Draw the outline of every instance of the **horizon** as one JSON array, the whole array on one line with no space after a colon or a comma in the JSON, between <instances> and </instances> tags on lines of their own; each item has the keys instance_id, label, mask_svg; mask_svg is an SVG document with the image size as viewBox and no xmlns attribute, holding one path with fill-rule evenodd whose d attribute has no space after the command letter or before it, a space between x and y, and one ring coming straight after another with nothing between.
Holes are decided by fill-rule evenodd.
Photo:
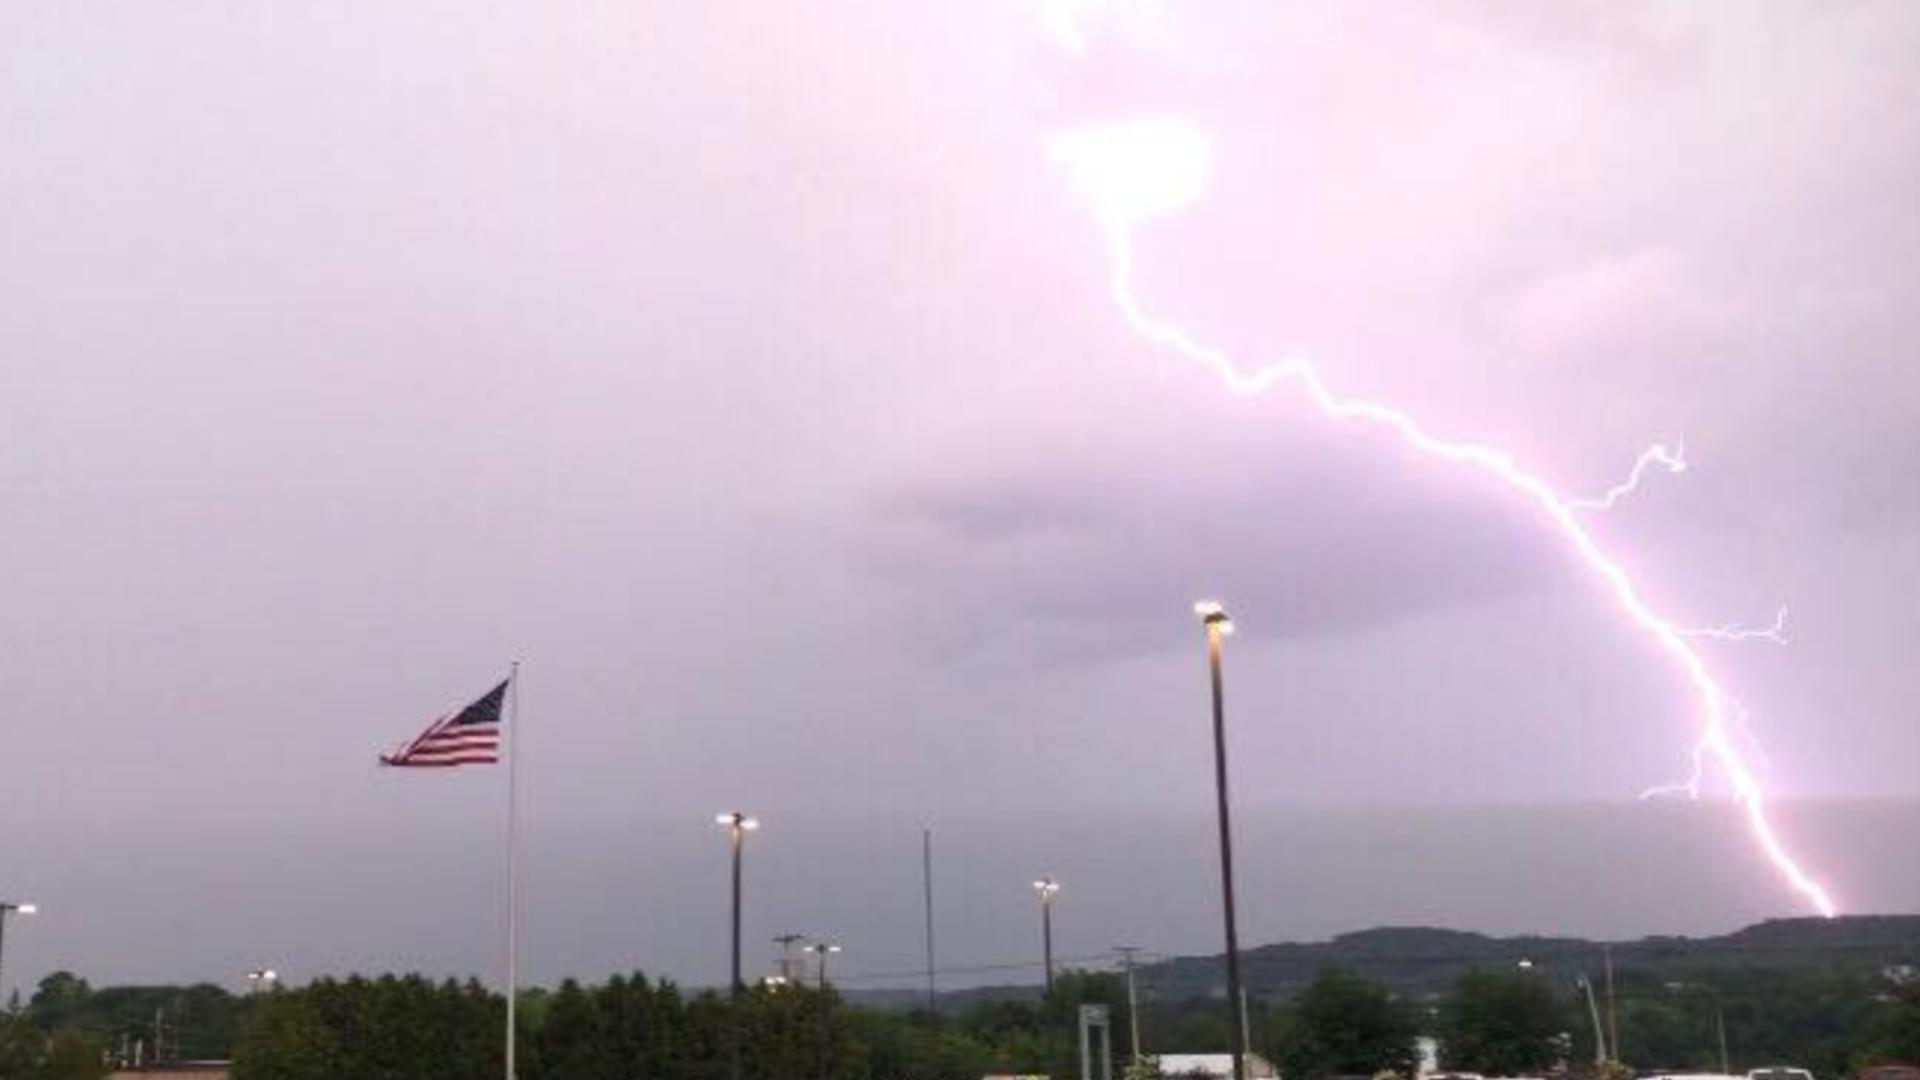
<instances>
[{"instance_id":1,"label":"horizon","mask_svg":"<svg viewBox=\"0 0 1920 1080\"><path fill-rule=\"evenodd\" d=\"M1760 922L1803 915L1778 902L1759 869L1725 851L1729 805L1624 801L1533 805L1263 808L1238 820L1244 945L1326 942L1342 934L1402 925L1493 935L1571 936L1611 941L1723 935ZM419 972L496 984L498 849L454 815L415 821L442 855L429 866L410 861L411 837L376 845L310 824L290 833L258 822L218 833L125 827L81 840L88 853L78 873L35 893L43 914L8 931L8 987L61 967L113 985L209 980L232 988L251 967L273 966L294 984L323 975ZM1038 926L1027 881L1048 872L1064 884L1055 928L1061 956L1106 955L1114 944L1136 944L1162 955L1201 956L1219 953L1211 899L1216 893L1204 815L1117 815L1095 810L1037 825L1019 813L952 815L933 826L940 968L1017 964L1037 968ZM724 984L725 854L706 821L654 815L587 822L535 822L530 831L523 983L639 971L693 988ZM746 962L750 974L774 970L773 934L790 931L829 936L845 945L836 980L867 989L869 972L900 972L904 988L924 978L918 823L879 823L859 815L787 810L764 818L746 853ZM1920 800L1856 799L1800 802L1783 808L1785 820L1867 869L1865 903L1887 915L1920 909L1920 868L1904 856ZM377 936L315 943L311 932L335 919L362 926L392 904L388 890L341 890L331 869L351 854L374 880L405 880L407 897L428 898L426 920L403 906ZM167 858L203 885L141 896L144 861ZM1618 881L1581 882L1578 871L1596 851L1618 860ZM631 834L670 854L649 863L609 858ZM19 837L0 837L0 863L53 866L50 857L26 858ZM1481 878L1477 893L1437 892L1422 883L1465 874ZM959 975L952 988L992 984L992 976ZM1143 894L1126 868L1136 864L1151 869ZM1165 876L1178 871L1196 884L1175 888ZM309 864L273 851L309 852ZM124 850L97 846L116 835ZM1694 886L1675 898L1673 881Z\"/></svg>"}]
</instances>

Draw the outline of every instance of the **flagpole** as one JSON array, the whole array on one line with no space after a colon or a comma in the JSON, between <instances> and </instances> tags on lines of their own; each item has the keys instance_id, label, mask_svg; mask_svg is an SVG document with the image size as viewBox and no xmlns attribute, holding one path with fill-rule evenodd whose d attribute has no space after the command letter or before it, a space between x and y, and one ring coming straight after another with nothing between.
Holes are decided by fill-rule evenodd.
<instances>
[{"instance_id":1,"label":"flagpole","mask_svg":"<svg viewBox=\"0 0 1920 1080\"><path fill-rule=\"evenodd\" d=\"M510 720L508 730L509 783L507 820L507 920L505 1070L505 1080L516 1080L518 908L518 809L519 731L522 719L518 704L518 678L519 664L516 660L511 666L509 677Z\"/></svg>"}]
</instances>

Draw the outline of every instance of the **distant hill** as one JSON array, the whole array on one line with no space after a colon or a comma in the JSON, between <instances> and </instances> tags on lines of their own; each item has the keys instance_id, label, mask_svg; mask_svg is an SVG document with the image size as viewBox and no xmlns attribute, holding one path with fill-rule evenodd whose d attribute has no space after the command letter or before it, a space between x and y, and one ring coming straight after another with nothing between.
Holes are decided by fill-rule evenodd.
<instances>
[{"instance_id":1,"label":"distant hill","mask_svg":"<svg viewBox=\"0 0 1920 1080\"><path fill-rule=\"evenodd\" d=\"M1600 976L1603 948L1610 945L1616 970L1641 978L1680 980L1709 971L1784 970L1869 974L1897 964L1920 966L1920 916L1850 916L1833 919L1803 918L1772 920L1715 938L1655 937L1608 943L1573 937L1499 936L1427 927L1385 927L1341 935L1324 942L1271 944L1243 951L1243 975L1254 994L1280 998L1296 992L1325 967L1339 967L1378 981L1403 995L1416 996L1443 991L1468 969L1510 969L1526 958L1540 970L1571 980L1582 972ZM1221 956L1174 958L1141 967L1143 979L1160 1002L1222 994L1224 978ZM958 991L941 996L942 1009L957 1009L979 1000L1032 999L1039 988L1020 986ZM912 991L873 991L851 993L853 999L876 1005L919 1005L925 999Z\"/></svg>"},{"instance_id":2,"label":"distant hill","mask_svg":"<svg viewBox=\"0 0 1920 1080\"><path fill-rule=\"evenodd\" d=\"M1526 958L1544 970L1572 977L1581 972L1600 973L1603 948L1610 944L1616 970L1630 970L1644 976L1677 979L1714 969L1815 969L1829 972L1874 973L1889 965L1920 963L1920 916L1856 916L1833 919L1802 918L1767 921L1726 935L1705 938L1655 937L1608 943L1568 937L1502 937L1434 928L1382 928L1347 934L1321 943L1268 945L1246 950L1241 961L1248 986L1265 995L1288 995L1307 983L1323 967L1341 967L1382 982L1401 994L1416 995L1441 990L1472 968L1509 968ZM1218 993L1224 978L1220 957L1176 958L1154 966L1152 977L1163 999Z\"/></svg>"}]
</instances>

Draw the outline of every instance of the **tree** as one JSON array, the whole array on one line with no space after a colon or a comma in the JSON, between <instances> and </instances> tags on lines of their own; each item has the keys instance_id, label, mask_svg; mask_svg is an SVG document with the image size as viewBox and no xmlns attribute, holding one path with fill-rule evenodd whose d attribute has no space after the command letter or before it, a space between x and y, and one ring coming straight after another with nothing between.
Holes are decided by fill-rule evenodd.
<instances>
[{"instance_id":1,"label":"tree","mask_svg":"<svg viewBox=\"0 0 1920 1080\"><path fill-rule=\"evenodd\" d=\"M330 1080L338 1074L340 1056L333 1036L310 1001L302 994L276 992L258 1000L236 1044L232 1073L234 1080Z\"/></svg>"},{"instance_id":2,"label":"tree","mask_svg":"<svg viewBox=\"0 0 1920 1080\"><path fill-rule=\"evenodd\" d=\"M1920 985L1905 985L1893 994L1872 1024L1863 1063L1900 1062L1920 1061Z\"/></svg>"},{"instance_id":3,"label":"tree","mask_svg":"<svg viewBox=\"0 0 1920 1080\"><path fill-rule=\"evenodd\" d=\"M49 1035L31 1022L22 1014L0 1015L0 1080L101 1080L107 1073L103 1049L95 1039L77 1030L67 1029Z\"/></svg>"},{"instance_id":4,"label":"tree","mask_svg":"<svg viewBox=\"0 0 1920 1080\"><path fill-rule=\"evenodd\" d=\"M1450 998L1442 1005L1440 1038L1442 1058L1449 1070L1476 1072L1491 1076L1514 1076L1540 1072L1556 1062L1563 1053L1558 1038L1567 1028L1561 1006L1546 981L1528 974L1473 972L1460 977Z\"/></svg>"},{"instance_id":5,"label":"tree","mask_svg":"<svg viewBox=\"0 0 1920 1080\"><path fill-rule=\"evenodd\" d=\"M38 1065L43 1037L18 1011L0 1012L0 1080L31 1080Z\"/></svg>"},{"instance_id":6,"label":"tree","mask_svg":"<svg viewBox=\"0 0 1920 1080\"><path fill-rule=\"evenodd\" d=\"M86 980L65 970L54 972L42 978L27 1005L27 1014L33 1023L46 1032L69 1026L82 1017L92 991Z\"/></svg>"},{"instance_id":7,"label":"tree","mask_svg":"<svg viewBox=\"0 0 1920 1080\"><path fill-rule=\"evenodd\" d=\"M100 1080L107 1075L103 1048L93 1039L77 1031L65 1030L54 1034L48 1039L43 1058L35 1075L37 1080Z\"/></svg>"},{"instance_id":8,"label":"tree","mask_svg":"<svg viewBox=\"0 0 1920 1080\"><path fill-rule=\"evenodd\" d=\"M874 1010L847 1010L845 1023L847 1040L863 1050L864 1075L879 1078L910 1077L914 1080L974 1080L990 1071L990 1056L986 1047L962 1033L945 1027L938 1016L920 1012L911 1015Z\"/></svg>"},{"instance_id":9,"label":"tree","mask_svg":"<svg viewBox=\"0 0 1920 1080\"><path fill-rule=\"evenodd\" d=\"M1385 1069L1411 1076L1418 1064L1417 1029L1412 1011L1382 985L1337 969L1324 969L1311 984L1281 1010L1272 1030L1279 1072L1293 1080L1306 1080L1335 1075L1372 1075Z\"/></svg>"}]
</instances>

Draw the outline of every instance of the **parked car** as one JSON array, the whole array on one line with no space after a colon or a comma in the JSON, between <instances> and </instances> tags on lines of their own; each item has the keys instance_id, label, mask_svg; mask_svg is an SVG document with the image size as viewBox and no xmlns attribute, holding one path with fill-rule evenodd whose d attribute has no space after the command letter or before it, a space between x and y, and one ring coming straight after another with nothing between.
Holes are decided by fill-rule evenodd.
<instances>
[{"instance_id":1,"label":"parked car","mask_svg":"<svg viewBox=\"0 0 1920 1080\"><path fill-rule=\"evenodd\" d=\"M1884 1064L1865 1068L1856 1075L1855 1080L1920 1080L1920 1065L1904 1064Z\"/></svg>"},{"instance_id":2,"label":"parked car","mask_svg":"<svg viewBox=\"0 0 1920 1080\"><path fill-rule=\"evenodd\" d=\"M1747 1080L1815 1080L1810 1071L1798 1067L1778 1065L1752 1069L1746 1074Z\"/></svg>"}]
</instances>

